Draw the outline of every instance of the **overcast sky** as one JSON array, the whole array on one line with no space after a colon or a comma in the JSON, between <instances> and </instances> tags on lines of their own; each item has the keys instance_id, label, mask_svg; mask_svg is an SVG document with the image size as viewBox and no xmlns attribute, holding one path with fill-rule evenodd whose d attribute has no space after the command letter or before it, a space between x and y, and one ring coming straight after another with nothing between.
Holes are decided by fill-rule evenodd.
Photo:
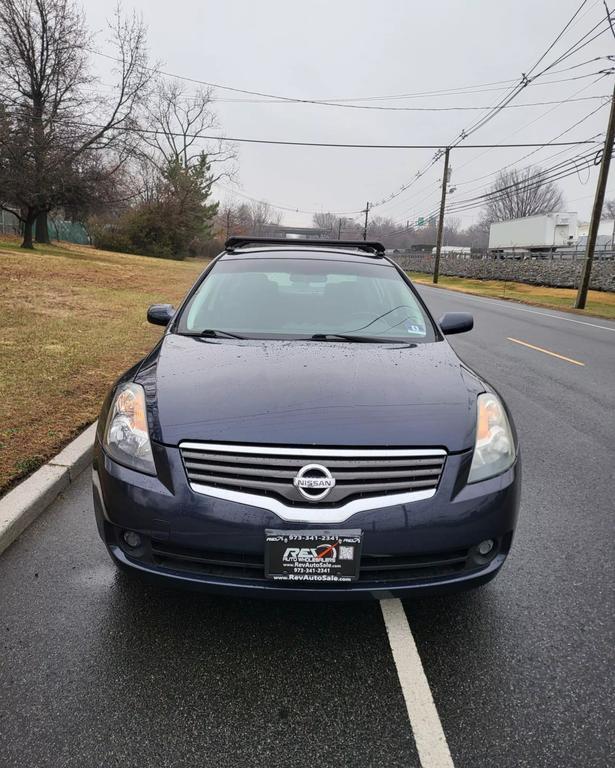
<instances>
[{"instance_id":1,"label":"overcast sky","mask_svg":"<svg viewBox=\"0 0 615 768\"><path fill-rule=\"evenodd\" d=\"M168 72L239 88L308 99L355 99L475 86L521 77L550 45L580 4L580 0L449 0L436 2L341 0L216 0L124 0L124 9L136 8L148 26L151 58L162 63ZM434 151L301 148L241 144L239 150L238 192L286 207L339 212L354 211L382 199L409 182L431 158ZM422 143L446 145L484 113L477 111L424 112L359 110L315 105L227 101L251 97L216 89L216 108L223 131L227 136L351 143ZM549 141L602 104L599 99L506 110L472 136L471 143ZM511 103L520 104L611 94L614 76L543 83L597 72L610 64L603 59L560 74L546 75L528 87ZM451 153L452 183L457 189L450 202L482 193L492 178L474 180L522 158L530 149L458 150ZM402 223L431 213L438 204L441 162L397 198L374 209L374 215L389 216ZM482 88L483 92L357 103L385 106L442 107L491 106L506 92ZM542 64L550 63L606 16L602 0L588 0L574 23ZM597 172L585 169L562 182L567 208L588 218ZM614 37L609 33L598 38L556 70L615 52ZM110 50L105 42L105 18L111 8L97 0L83 0L90 28L100 32L97 43L101 50ZM609 108L604 107L561 139L584 139L605 131ZM578 153L582 147L546 161L563 147L542 149L519 165L553 163ZM283 213L286 224L310 224L311 214ZM462 214L463 226L473 223L477 210ZM227 190L217 189L220 200L230 196ZM615 178L607 189L615 196Z\"/></svg>"}]
</instances>

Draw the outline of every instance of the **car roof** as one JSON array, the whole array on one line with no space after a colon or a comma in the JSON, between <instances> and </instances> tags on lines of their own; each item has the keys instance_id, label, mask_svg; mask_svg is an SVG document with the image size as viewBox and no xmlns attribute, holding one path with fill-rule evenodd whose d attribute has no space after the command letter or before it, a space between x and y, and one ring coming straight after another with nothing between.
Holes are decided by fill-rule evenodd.
<instances>
[{"instance_id":1,"label":"car roof","mask_svg":"<svg viewBox=\"0 0 615 768\"><path fill-rule=\"evenodd\" d=\"M269 246L245 247L224 251L219 258L226 260L236 260L248 258L281 258L285 257L294 258L306 258L318 260L377 263L381 265L391 266L390 261L381 254L361 252L355 249L314 246L307 245L302 246L296 242L287 246L273 245Z\"/></svg>"}]
</instances>

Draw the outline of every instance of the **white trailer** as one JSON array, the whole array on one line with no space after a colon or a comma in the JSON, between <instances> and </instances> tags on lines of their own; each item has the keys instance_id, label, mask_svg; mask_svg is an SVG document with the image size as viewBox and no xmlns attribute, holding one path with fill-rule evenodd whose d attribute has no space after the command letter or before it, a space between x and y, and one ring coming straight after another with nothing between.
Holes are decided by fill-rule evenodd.
<instances>
[{"instance_id":1,"label":"white trailer","mask_svg":"<svg viewBox=\"0 0 615 768\"><path fill-rule=\"evenodd\" d=\"M577 214L569 212L558 212L554 213L542 214L490 224L489 249L502 252L525 251L547 251L562 247L570 246L576 240L577 228Z\"/></svg>"}]
</instances>

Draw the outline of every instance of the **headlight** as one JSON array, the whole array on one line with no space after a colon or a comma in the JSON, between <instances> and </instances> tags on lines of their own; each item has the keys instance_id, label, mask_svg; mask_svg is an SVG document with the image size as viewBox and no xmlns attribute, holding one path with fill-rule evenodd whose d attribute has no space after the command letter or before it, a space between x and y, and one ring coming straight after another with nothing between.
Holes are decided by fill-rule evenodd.
<instances>
[{"instance_id":1,"label":"headlight","mask_svg":"<svg viewBox=\"0 0 615 768\"><path fill-rule=\"evenodd\" d=\"M515 462L515 449L513 435L504 408L496 395L489 393L485 393L478 396L477 401L477 420L476 439L473 457L468 479L468 483L480 481L495 476L504 472Z\"/></svg>"},{"instance_id":2,"label":"headlight","mask_svg":"<svg viewBox=\"0 0 615 768\"><path fill-rule=\"evenodd\" d=\"M127 383L119 387L113 399L109 413L104 438L104 448L111 457L120 463L139 471L149 474L155 475L156 471L153 459L148 427L144 391L142 386L134 383Z\"/></svg>"}]
</instances>

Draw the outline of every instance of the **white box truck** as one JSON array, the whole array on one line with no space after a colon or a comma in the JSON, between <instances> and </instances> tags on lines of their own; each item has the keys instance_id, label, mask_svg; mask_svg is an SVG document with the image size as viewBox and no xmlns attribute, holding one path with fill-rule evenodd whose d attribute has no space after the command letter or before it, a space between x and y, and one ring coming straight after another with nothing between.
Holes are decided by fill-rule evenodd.
<instances>
[{"instance_id":1,"label":"white box truck","mask_svg":"<svg viewBox=\"0 0 615 768\"><path fill-rule=\"evenodd\" d=\"M491 224L489 238L489 249L494 251L507 253L527 251L549 251L561 247L567 247L575 242L577 230L577 214L568 212L557 212L498 222Z\"/></svg>"}]
</instances>

